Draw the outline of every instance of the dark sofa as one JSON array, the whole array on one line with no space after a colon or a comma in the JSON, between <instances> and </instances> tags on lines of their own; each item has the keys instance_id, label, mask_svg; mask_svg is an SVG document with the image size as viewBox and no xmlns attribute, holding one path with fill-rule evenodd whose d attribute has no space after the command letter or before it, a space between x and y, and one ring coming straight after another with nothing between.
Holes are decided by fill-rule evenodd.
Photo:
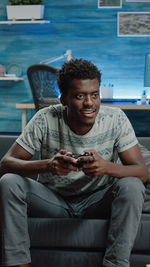
<instances>
[{"instance_id":1,"label":"dark sofa","mask_svg":"<svg viewBox=\"0 0 150 267\"><path fill-rule=\"evenodd\" d=\"M103 255L106 247L107 237L108 221L100 219L67 219L45 218L29 218L28 221L30 238L31 240L31 250L32 262L31 267L101 267ZM131 267L143 267L150 262L150 214L143 213L139 229L131 256ZM0 136L0 158L4 155L16 138L16 136ZM139 141L150 150L150 137L140 137Z\"/></svg>"}]
</instances>

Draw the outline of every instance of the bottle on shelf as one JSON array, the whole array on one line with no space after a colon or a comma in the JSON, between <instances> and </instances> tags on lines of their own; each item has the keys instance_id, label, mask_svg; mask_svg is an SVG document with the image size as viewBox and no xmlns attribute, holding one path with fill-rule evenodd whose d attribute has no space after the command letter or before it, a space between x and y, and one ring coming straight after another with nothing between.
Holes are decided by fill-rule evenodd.
<instances>
[{"instance_id":1,"label":"bottle on shelf","mask_svg":"<svg viewBox=\"0 0 150 267\"><path fill-rule=\"evenodd\" d=\"M142 104L146 104L147 98L146 90L143 90L142 94L141 101Z\"/></svg>"}]
</instances>

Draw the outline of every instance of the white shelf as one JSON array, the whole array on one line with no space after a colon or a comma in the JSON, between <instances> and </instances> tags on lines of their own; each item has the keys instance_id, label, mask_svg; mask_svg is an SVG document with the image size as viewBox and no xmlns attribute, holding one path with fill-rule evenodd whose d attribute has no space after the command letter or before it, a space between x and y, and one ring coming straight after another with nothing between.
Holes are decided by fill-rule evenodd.
<instances>
[{"instance_id":1,"label":"white shelf","mask_svg":"<svg viewBox=\"0 0 150 267\"><path fill-rule=\"evenodd\" d=\"M0 81L20 81L25 79L21 77L0 77Z\"/></svg>"},{"instance_id":2,"label":"white shelf","mask_svg":"<svg viewBox=\"0 0 150 267\"><path fill-rule=\"evenodd\" d=\"M0 24L11 24L9 25L14 24L38 24L36 23L40 24L44 24L49 23L51 22L48 20L9 20L7 21L0 21Z\"/></svg>"}]
</instances>

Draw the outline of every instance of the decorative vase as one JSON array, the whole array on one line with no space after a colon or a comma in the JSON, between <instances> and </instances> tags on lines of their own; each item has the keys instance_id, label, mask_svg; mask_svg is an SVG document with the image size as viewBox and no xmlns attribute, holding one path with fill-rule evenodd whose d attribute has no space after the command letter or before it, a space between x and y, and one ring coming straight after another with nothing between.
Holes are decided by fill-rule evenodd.
<instances>
[{"instance_id":1,"label":"decorative vase","mask_svg":"<svg viewBox=\"0 0 150 267\"><path fill-rule=\"evenodd\" d=\"M113 97L113 86L105 86L101 88L101 92L102 98L108 99L112 99Z\"/></svg>"}]
</instances>

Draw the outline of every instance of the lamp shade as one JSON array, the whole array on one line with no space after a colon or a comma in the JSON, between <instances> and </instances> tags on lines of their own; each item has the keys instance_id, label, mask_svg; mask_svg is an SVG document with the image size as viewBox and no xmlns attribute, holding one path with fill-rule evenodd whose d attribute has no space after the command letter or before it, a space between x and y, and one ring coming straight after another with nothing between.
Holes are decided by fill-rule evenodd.
<instances>
[{"instance_id":1,"label":"lamp shade","mask_svg":"<svg viewBox=\"0 0 150 267\"><path fill-rule=\"evenodd\" d=\"M145 65L144 80L144 87L150 87L150 53L147 53L145 57Z\"/></svg>"}]
</instances>

